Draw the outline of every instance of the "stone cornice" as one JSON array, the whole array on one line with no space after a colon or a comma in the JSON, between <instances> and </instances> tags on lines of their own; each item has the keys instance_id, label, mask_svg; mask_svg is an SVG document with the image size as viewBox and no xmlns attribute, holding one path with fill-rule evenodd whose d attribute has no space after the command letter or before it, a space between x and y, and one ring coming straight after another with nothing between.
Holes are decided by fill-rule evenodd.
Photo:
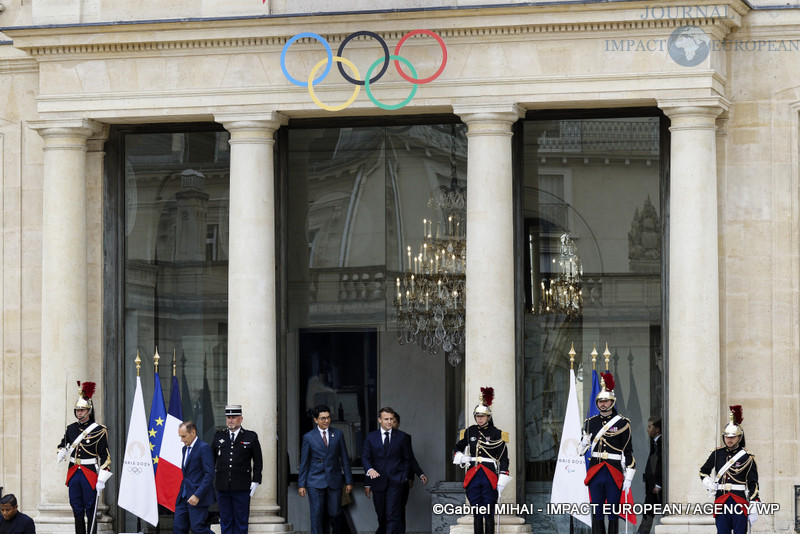
<instances>
[{"instance_id":1,"label":"stone cornice","mask_svg":"<svg viewBox=\"0 0 800 534\"><path fill-rule=\"evenodd\" d=\"M653 12L654 4L648 1L511 7L427 13L425 26L447 39L456 40L478 37L502 40L520 38L552 38L552 34L575 34L575 39L600 34L636 37L642 34L665 34L682 25L694 25L708 30L720 39L742 24L742 17L750 9L741 0L726 0L710 5L700 0L686 2L667 0L657 5L663 11ZM129 24L97 24L82 26L4 28L3 32L14 40L14 46L42 60L62 60L66 56L140 55L171 53L190 55L218 51L280 47L297 32L298 19L290 17L269 19L202 20ZM388 40L398 40L418 23L419 12L377 17L371 14L343 15L324 15L304 19L300 24L304 30L321 34L332 44L339 43L361 23Z\"/></svg>"}]
</instances>

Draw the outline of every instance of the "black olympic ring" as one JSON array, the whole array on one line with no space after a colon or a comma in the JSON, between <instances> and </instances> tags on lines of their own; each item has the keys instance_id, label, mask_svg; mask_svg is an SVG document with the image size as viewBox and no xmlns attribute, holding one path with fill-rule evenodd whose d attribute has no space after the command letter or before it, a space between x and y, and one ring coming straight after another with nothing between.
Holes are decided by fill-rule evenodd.
<instances>
[{"instance_id":1,"label":"black olympic ring","mask_svg":"<svg viewBox=\"0 0 800 534\"><path fill-rule=\"evenodd\" d=\"M387 43L380 36L373 32L367 31L359 31L351 34L341 42L336 56L343 57L342 53L347 43L351 40L362 35L370 37L378 41L381 45L384 51L385 60L382 69L374 77L369 80L370 84L377 82L386 72L390 63L390 54ZM347 75L341 62L336 64L340 73L347 81L353 84L364 86L366 81L357 80Z\"/></svg>"}]
</instances>

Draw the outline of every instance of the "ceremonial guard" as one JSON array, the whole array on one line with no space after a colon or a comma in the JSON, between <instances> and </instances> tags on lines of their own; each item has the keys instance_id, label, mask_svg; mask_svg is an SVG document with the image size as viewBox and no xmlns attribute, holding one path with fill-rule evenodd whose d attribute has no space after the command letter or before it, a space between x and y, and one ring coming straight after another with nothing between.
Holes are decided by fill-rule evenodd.
<instances>
[{"instance_id":1,"label":"ceremonial guard","mask_svg":"<svg viewBox=\"0 0 800 534\"><path fill-rule=\"evenodd\" d=\"M632 441L630 420L619 414L615 408L614 378L610 373L601 373L601 390L594 402L600 413L591 417L585 421L579 451L581 455L591 450L591 457L585 483L589 488L590 500L593 506L592 527L593 534L606 534L603 510L604 503L615 506L620 503L622 493L627 492L635 475L635 461L632 449ZM619 530L619 515L611 513L608 517L608 534L617 534Z\"/></svg>"},{"instance_id":2,"label":"ceremonial guard","mask_svg":"<svg viewBox=\"0 0 800 534\"><path fill-rule=\"evenodd\" d=\"M479 399L479 404L474 408L473 415L476 423L461 431L460 439L453 449L453 463L467 468L464 483L465 492L470 505L482 507L484 513L474 513L474 534L495 534L494 509L504 487L511 479L509 473L508 434L495 427L492 418L491 406L493 399L493 387L482 387Z\"/></svg>"},{"instance_id":3,"label":"ceremonial guard","mask_svg":"<svg viewBox=\"0 0 800 534\"><path fill-rule=\"evenodd\" d=\"M751 502L760 500L757 468L754 455L745 449L745 436L741 426L742 418L742 409L740 405L730 406L729 421L721 433L725 445L713 451L700 469L700 477L705 488L714 496L718 511L715 515L715 520L718 534L746 534L748 521L751 526L758 518L757 510L748 510L747 506Z\"/></svg>"},{"instance_id":4,"label":"ceremonial guard","mask_svg":"<svg viewBox=\"0 0 800 534\"><path fill-rule=\"evenodd\" d=\"M216 432L212 445L215 460L215 485L219 507L221 534L246 534L248 530L250 499L262 479L263 458L257 433L243 428L241 424L243 418L241 405L226 405L226 429Z\"/></svg>"},{"instance_id":5,"label":"ceremonial guard","mask_svg":"<svg viewBox=\"0 0 800 534\"><path fill-rule=\"evenodd\" d=\"M69 461L66 483L69 489L69 499L75 521L75 534L87 534L87 526L84 517L88 518L88 533L93 534L95 530L97 497L111 474L109 468L111 460L108 448L108 437L107 428L94 420L92 397L96 386L94 382L78 382L79 396L74 406L74 413L77 421L67 426L65 434L58 447L58 462Z\"/></svg>"}]
</instances>

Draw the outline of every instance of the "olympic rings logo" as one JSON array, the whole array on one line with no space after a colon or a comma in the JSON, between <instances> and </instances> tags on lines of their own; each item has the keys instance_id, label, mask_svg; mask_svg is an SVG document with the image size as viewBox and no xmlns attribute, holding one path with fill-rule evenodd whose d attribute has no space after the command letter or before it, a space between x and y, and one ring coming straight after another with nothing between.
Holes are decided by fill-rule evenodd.
<instances>
[{"instance_id":1,"label":"olympic rings logo","mask_svg":"<svg viewBox=\"0 0 800 534\"><path fill-rule=\"evenodd\" d=\"M320 108L329 111L339 111L351 105L358 96L361 87L363 85L370 100L378 107L385 110L394 110L402 108L412 100L416 93L418 86L429 83L439 77L447 64L447 49L443 40L440 36L429 30L418 29L408 32L397 44L393 54L391 55L386 41L377 34L369 31L360 31L352 33L343 40L335 57L328 42L320 35L310 32L302 32L289 39L282 49L280 61L283 74L292 84L302 87L307 87L311 98ZM400 50L408 38L420 34L429 36L437 41L442 51L443 56L441 64L434 74L424 79L419 79L416 69L409 60L400 55ZM307 81L297 80L289 74L286 65L286 55L291 45L302 38L310 38L319 42L324 46L327 56L316 64L311 70ZM384 104L377 99L371 89L371 85L383 78L392 60L399 75L413 86L407 98L396 104ZM312 88L326 78L335 62L342 77L356 87L347 101L337 106L328 105L319 100ZM353 39L360 36L369 37L377 41L383 50L383 56L370 65L362 80L356 66L349 60L343 57L344 48ZM411 70L411 77L400 67L400 62ZM354 73L355 79L345 72L345 65ZM383 63L376 75L371 74ZM315 78L316 73L324 67L322 73Z\"/></svg>"}]
</instances>

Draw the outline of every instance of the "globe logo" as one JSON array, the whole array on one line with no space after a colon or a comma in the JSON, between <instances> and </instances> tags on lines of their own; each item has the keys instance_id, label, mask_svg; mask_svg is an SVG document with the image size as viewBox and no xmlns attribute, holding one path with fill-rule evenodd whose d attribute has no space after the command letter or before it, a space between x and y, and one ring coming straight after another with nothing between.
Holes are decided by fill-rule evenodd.
<instances>
[{"instance_id":1,"label":"globe logo","mask_svg":"<svg viewBox=\"0 0 800 534\"><path fill-rule=\"evenodd\" d=\"M670 56L677 64L687 67L693 67L703 62L708 56L710 52L710 38L701 28L694 26L681 26L672 32L668 40L668 51Z\"/></svg>"}]
</instances>

